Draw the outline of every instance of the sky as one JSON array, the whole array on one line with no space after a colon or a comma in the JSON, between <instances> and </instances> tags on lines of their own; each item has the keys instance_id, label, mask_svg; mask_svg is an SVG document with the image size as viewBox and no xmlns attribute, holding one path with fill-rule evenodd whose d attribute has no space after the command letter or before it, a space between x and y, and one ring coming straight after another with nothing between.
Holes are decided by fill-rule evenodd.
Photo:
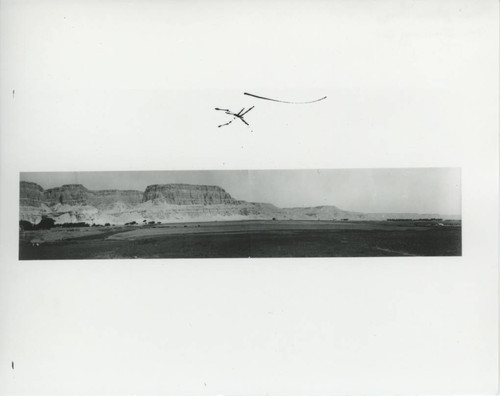
<instances>
[{"instance_id":1,"label":"sky","mask_svg":"<svg viewBox=\"0 0 500 396\"><path fill-rule=\"evenodd\" d=\"M179 183L217 185L223 188L235 198L246 201L271 203L279 207L297 207L333 205L345 210L367 212L436 213L446 215L456 215L461 213L461 173L459 168L424 168L398 169L385 169L251 170L160 171L86 172L22 172L19 179L37 183L45 189L60 186L64 184L81 184L91 190L110 189L130 189L143 191L148 185L157 184Z\"/></svg>"}]
</instances>

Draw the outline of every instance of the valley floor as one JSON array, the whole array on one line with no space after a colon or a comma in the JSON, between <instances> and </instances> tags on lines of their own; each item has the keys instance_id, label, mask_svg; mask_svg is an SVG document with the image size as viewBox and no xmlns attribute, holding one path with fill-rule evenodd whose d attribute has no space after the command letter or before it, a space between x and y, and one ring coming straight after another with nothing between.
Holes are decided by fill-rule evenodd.
<instances>
[{"instance_id":1,"label":"valley floor","mask_svg":"<svg viewBox=\"0 0 500 396\"><path fill-rule=\"evenodd\" d=\"M50 230L20 231L19 246L19 260L81 259L174 258L312 257L363 257L386 256L461 256L461 226L459 220L441 223L434 221L355 221L348 222L334 221L231 221L224 222L184 223L153 225L69 228L54 228Z\"/></svg>"}]
</instances>

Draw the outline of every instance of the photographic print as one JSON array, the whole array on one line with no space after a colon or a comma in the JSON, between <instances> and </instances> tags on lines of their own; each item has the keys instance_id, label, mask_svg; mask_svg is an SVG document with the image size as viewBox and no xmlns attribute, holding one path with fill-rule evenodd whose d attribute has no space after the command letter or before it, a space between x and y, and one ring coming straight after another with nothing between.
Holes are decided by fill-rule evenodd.
<instances>
[{"instance_id":1,"label":"photographic print","mask_svg":"<svg viewBox=\"0 0 500 396\"><path fill-rule=\"evenodd\" d=\"M425 168L421 169L235 170L193 171L20 173L19 259L24 260L67 259L176 258L312 257L437 256L461 256L460 168Z\"/></svg>"},{"instance_id":2,"label":"photographic print","mask_svg":"<svg viewBox=\"0 0 500 396\"><path fill-rule=\"evenodd\" d=\"M263 1L28 1L0 0L0 350L0 395L282 395L493 395L498 393L499 115L499 2L491 0Z\"/></svg>"}]
</instances>

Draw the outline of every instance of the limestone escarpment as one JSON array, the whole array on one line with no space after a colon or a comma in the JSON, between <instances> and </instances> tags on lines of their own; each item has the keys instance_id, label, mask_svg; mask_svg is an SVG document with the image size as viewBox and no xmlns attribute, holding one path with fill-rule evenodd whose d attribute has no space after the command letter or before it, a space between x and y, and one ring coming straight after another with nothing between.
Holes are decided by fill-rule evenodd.
<instances>
[{"instance_id":1,"label":"limestone escarpment","mask_svg":"<svg viewBox=\"0 0 500 396\"><path fill-rule=\"evenodd\" d=\"M133 206L138 204L142 202L143 194L141 191L133 190L98 190L93 192L92 196L89 197L89 204L90 204L98 208L105 208L112 207L118 203L122 203L128 206Z\"/></svg>"},{"instance_id":2,"label":"limestone escarpment","mask_svg":"<svg viewBox=\"0 0 500 396\"><path fill-rule=\"evenodd\" d=\"M44 199L45 203L49 206L54 205L58 203L64 205L83 205L87 204L90 195L90 191L81 184L67 184L59 187L48 189L44 191Z\"/></svg>"},{"instance_id":3,"label":"limestone escarpment","mask_svg":"<svg viewBox=\"0 0 500 396\"><path fill-rule=\"evenodd\" d=\"M238 203L231 195L221 188L217 186L180 184L166 184L158 185L149 185L145 190L142 202L153 201L157 201L175 205L209 205L232 204Z\"/></svg>"},{"instance_id":4,"label":"limestone escarpment","mask_svg":"<svg viewBox=\"0 0 500 396\"><path fill-rule=\"evenodd\" d=\"M178 221L193 219L203 219L236 217L237 218L259 215L259 211L250 204L245 207L241 201L237 201L223 189L217 186L180 184L165 184L148 186L144 192L133 190L90 190L80 184L69 184L45 190L35 183L27 182L20 182L20 219L35 223L39 223L44 216L54 218L57 224L63 223L86 222L92 224L102 224L106 223L121 224L132 221L140 222L157 220Z\"/></svg>"},{"instance_id":5,"label":"limestone escarpment","mask_svg":"<svg viewBox=\"0 0 500 396\"><path fill-rule=\"evenodd\" d=\"M44 200L44 191L42 187L35 183L22 181L20 183L20 205L25 206L40 207Z\"/></svg>"},{"instance_id":6,"label":"limestone escarpment","mask_svg":"<svg viewBox=\"0 0 500 396\"><path fill-rule=\"evenodd\" d=\"M20 219L28 221L35 224L41 221L42 217L51 217L55 219L57 223L88 221L98 220L103 211L110 210L123 210L134 206L141 203L143 196L143 192L134 190L100 190L92 191L80 184L68 184L58 187L45 190L39 185L31 182L21 181L20 186Z\"/></svg>"},{"instance_id":7,"label":"limestone escarpment","mask_svg":"<svg viewBox=\"0 0 500 396\"><path fill-rule=\"evenodd\" d=\"M232 205L240 203L223 189L217 186L180 184L158 184L148 186L144 192L133 190L90 190L80 184L69 184L45 190L36 183L22 181L20 185L20 206L33 206L38 207L44 204L51 207L57 204L75 206L89 205L101 208L111 207L117 203L122 203L131 206L150 201L174 205Z\"/></svg>"},{"instance_id":8,"label":"limestone escarpment","mask_svg":"<svg viewBox=\"0 0 500 396\"><path fill-rule=\"evenodd\" d=\"M345 211L333 206L323 206L282 209L270 204L248 202L236 200L223 189L217 186L180 184L158 184L148 186L144 192L133 190L90 190L80 184L69 184L45 190L39 184L22 181L20 185L20 220L25 220L37 225L45 216L54 219L56 224L84 222L88 224L126 224L132 222L139 224L159 221L168 223L198 221L241 220L325 220L329 221L340 220L385 220L389 218L421 218L438 217L438 215L394 213L364 213Z\"/></svg>"},{"instance_id":9,"label":"limestone escarpment","mask_svg":"<svg viewBox=\"0 0 500 396\"><path fill-rule=\"evenodd\" d=\"M50 207L58 204L74 206L79 205L88 205L102 208L114 205L121 202L127 205L135 205L142 202L143 192L134 190L98 190L92 191L80 184L67 184L60 187L52 188L45 190L36 183L22 181L20 184L20 206L30 206L39 207L44 204Z\"/></svg>"}]
</instances>

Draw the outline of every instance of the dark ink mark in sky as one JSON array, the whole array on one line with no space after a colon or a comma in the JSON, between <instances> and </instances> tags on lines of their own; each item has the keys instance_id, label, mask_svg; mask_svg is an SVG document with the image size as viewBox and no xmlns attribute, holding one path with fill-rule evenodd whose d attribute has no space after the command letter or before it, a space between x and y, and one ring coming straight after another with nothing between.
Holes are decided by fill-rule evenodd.
<instances>
[{"instance_id":1,"label":"dark ink mark in sky","mask_svg":"<svg viewBox=\"0 0 500 396\"><path fill-rule=\"evenodd\" d=\"M238 113L231 112L231 111L227 109L216 108L214 109L218 111L222 111L226 112L224 113L233 117L230 121L224 124L222 124L218 126L219 128L230 124L236 119L240 119L243 123L249 126L248 122L243 118L246 114L254 108L254 106L253 106L246 110L245 109L245 108L241 109Z\"/></svg>"},{"instance_id":2,"label":"dark ink mark in sky","mask_svg":"<svg viewBox=\"0 0 500 396\"><path fill-rule=\"evenodd\" d=\"M215 108L215 110L220 111L224 111L224 113L233 117L231 120L226 123L222 124L218 126L219 128L231 124L234 120L239 119L245 124L249 126L244 117L248 112L254 108L254 105L247 110L242 109L237 113L232 112L228 109ZM309 104L321 101L327 98L327 96L310 101L299 102L287 101L277 99L269 98L253 94L245 92L244 91L244 95L250 96L259 99L288 104Z\"/></svg>"},{"instance_id":3,"label":"dark ink mark in sky","mask_svg":"<svg viewBox=\"0 0 500 396\"><path fill-rule=\"evenodd\" d=\"M296 102L286 101L275 99L264 97L245 92L244 95L246 95L254 97L260 99L266 100L283 103L290 104L308 104L318 102L327 98L327 96L325 96L321 98L315 100L303 102Z\"/></svg>"},{"instance_id":4,"label":"dark ink mark in sky","mask_svg":"<svg viewBox=\"0 0 500 396\"><path fill-rule=\"evenodd\" d=\"M14 363L12 360L11 365L13 371L14 368Z\"/></svg>"},{"instance_id":5,"label":"dark ink mark in sky","mask_svg":"<svg viewBox=\"0 0 500 396\"><path fill-rule=\"evenodd\" d=\"M15 91L14 89L12 92L12 96L14 100Z\"/></svg>"}]
</instances>

